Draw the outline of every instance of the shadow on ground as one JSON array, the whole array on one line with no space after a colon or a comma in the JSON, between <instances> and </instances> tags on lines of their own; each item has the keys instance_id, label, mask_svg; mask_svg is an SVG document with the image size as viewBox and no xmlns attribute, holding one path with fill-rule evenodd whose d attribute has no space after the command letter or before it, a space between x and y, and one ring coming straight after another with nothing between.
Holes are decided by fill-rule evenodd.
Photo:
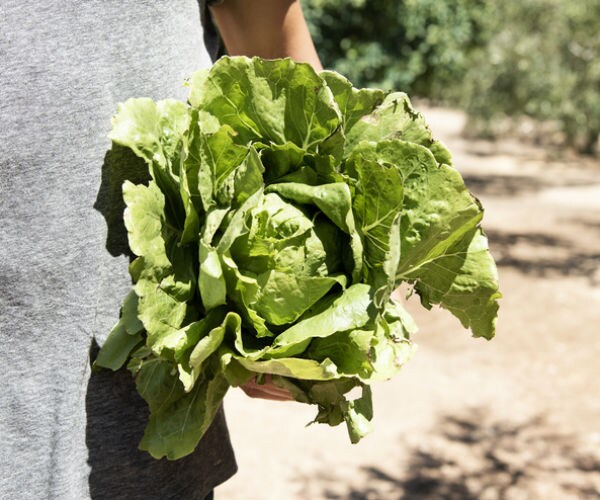
<instances>
[{"instance_id":1,"label":"shadow on ground","mask_svg":"<svg viewBox=\"0 0 600 500\"><path fill-rule=\"evenodd\" d=\"M538 417L519 424L493 420L482 411L476 411L464 416L447 416L441 419L426 442L411 450L407 461L400 464L386 464L385 469L375 465L363 468L361 485L348 487L348 491L341 493L332 484L332 478L323 477L323 498L335 500L503 500L527 498L562 499L596 499L600 493L600 455L587 445L576 437L556 433L543 417ZM398 469L398 474L389 474L390 467ZM407 446L401 442L398 446Z\"/></svg>"},{"instance_id":2,"label":"shadow on ground","mask_svg":"<svg viewBox=\"0 0 600 500\"><path fill-rule=\"evenodd\" d=\"M586 251L576 247L573 241L556 236L542 233L525 233L491 230L486 232L489 240L492 253L498 266L513 268L524 274L540 277L588 277L594 285L598 277L595 272L600 268L600 252Z\"/></svg>"},{"instance_id":3,"label":"shadow on ground","mask_svg":"<svg viewBox=\"0 0 600 500\"><path fill-rule=\"evenodd\" d=\"M498 175L486 173L482 174L469 173L463 175L465 186L477 196L495 196L499 197L514 196L539 192L545 189L560 187L569 187L590 186L590 179L572 179L568 180L555 175L544 177L537 175Z\"/></svg>"},{"instance_id":4,"label":"shadow on ground","mask_svg":"<svg viewBox=\"0 0 600 500\"><path fill-rule=\"evenodd\" d=\"M560 222L581 228L584 231L600 234L600 219L587 218L584 216L576 218L566 218L561 220Z\"/></svg>"},{"instance_id":5,"label":"shadow on ground","mask_svg":"<svg viewBox=\"0 0 600 500\"><path fill-rule=\"evenodd\" d=\"M465 184L476 196L488 195L489 196L515 196L527 193L537 192L552 186L553 185L537 176L507 175L479 174L465 174L463 177Z\"/></svg>"}]
</instances>

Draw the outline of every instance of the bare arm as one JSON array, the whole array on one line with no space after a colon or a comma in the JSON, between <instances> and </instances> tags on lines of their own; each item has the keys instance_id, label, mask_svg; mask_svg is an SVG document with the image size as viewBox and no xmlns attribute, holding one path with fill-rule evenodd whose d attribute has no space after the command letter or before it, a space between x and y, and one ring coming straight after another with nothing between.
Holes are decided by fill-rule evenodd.
<instances>
[{"instance_id":1,"label":"bare arm","mask_svg":"<svg viewBox=\"0 0 600 500\"><path fill-rule=\"evenodd\" d=\"M298 0L224 0L211 8L211 13L223 40L228 53L234 55L258 56L269 59L284 57L290 57L296 61L309 63L318 71L323 69L313 43Z\"/></svg>"}]
</instances>

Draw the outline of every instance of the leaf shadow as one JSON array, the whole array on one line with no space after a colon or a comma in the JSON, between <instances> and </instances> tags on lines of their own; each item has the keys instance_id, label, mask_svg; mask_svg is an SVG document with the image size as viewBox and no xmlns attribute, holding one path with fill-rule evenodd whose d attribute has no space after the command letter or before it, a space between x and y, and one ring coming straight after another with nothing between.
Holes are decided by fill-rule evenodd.
<instances>
[{"instance_id":1,"label":"leaf shadow","mask_svg":"<svg viewBox=\"0 0 600 500\"><path fill-rule=\"evenodd\" d=\"M591 280L595 280L595 272L600 266L600 252L582 250L576 246L575 242L556 236L543 233L526 233L489 230L487 234L490 244L490 248L498 266L513 268L524 274L540 277L586 277Z\"/></svg>"},{"instance_id":2,"label":"leaf shadow","mask_svg":"<svg viewBox=\"0 0 600 500\"><path fill-rule=\"evenodd\" d=\"M146 163L132 152L129 148L113 143L112 147L106 152L102 167L101 182L94 205L95 209L101 213L105 220L107 228L106 248L112 256L127 255L131 257L127 237L127 231L124 224L123 217L125 206L122 193L122 186L126 179L136 184L142 183L147 184L149 177L149 172Z\"/></svg>"},{"instance_id":3,"label":"leaf shadow","mask_svg":"<svg viewBox=\"0 0 600 500\"><path fill-rule=\"evenodd\" d=\"M539 192L545 189L559 187L566 187L589 186L589 180L585 179L574 179L568 180L553 176L548 176L544 177L537 175L519 175L479 173L464 173L463 178L466 186L477 196L512 197Z\"/></svg>"},{"instance_id":4,"label":"leaf shadow","mask_svg":"<svg viewBox=\"0 0 600 500\"><path fill-rule=\"evenodd\" d=\"M391 464L386 460L385 469L375 464L363 467L355 477L363 479L357 484L351 484L345 492L339 492L339 481L322 473L318 478L322 484L322 497L332 500L462 500L528 498L542 498L543 491L552 491L551 496L543 497L550 499L568 498L589 499L598 497L597 485L600 478L600 453L582 446L582 440L577 436L556 432L544 416L539 415L525 422L517 423L494 419L483 410L479 409L460 416L452 415L442 417L424 441L409 450L408 459L394 467L401 472L394 474L389 472Z\"/></svg>"},{"instance_id":5,"label":"leaf shadow","mask_svg":"<svg viewBox=\"0 0 600 500\"><path fill-rule=\"evenodd\" d=\"M176 461L156 460L146 452L138 449L138 444L143 434L148 417L148 408L136 389L131 375L126 369L115 372L108 370L92 370L88 383L86 395L86 443L88 451L88 464L90 471L88 481L91 500L144 500L149 498L172 499L192 499L203 500L214 485L224 481L231 475L235 460L229 442L229 436L222 407L218 412L211 426L202 439L194 453ZM94 340L90 349L90 361L96 358L99 347Z\"/></svg>"}]
</instances>

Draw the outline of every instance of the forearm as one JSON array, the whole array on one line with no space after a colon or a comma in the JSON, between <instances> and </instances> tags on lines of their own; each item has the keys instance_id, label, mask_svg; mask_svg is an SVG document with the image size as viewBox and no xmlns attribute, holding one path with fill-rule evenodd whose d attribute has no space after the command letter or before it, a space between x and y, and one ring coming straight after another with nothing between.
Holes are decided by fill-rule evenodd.
<instances>
[{"instance_id":1,"label":"forearm","mask_svg":"<svg viewBox=\"0 0 600 500\"><path fill-rule=\"evenodd\" d=\"M311 38L298 0L226 0L211 7L211 12L229 55L259 56L268 59L284 57L290 57L296 61L309 63L318 71L322 70L322 66Z\"/></svg>"}]
</instances>

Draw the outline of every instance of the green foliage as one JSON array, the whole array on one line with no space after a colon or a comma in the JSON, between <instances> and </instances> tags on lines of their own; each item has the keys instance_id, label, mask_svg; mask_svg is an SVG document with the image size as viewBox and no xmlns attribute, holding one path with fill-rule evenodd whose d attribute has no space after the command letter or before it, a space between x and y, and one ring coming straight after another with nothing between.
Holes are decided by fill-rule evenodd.
<instances>
[{"instance_id":1,"label":"green foliage","mask_svg":"<svg viewBox=\"0 0 600 500\"><path fill-rule=\"evenodd\" d=\"M526 2L500 2L495 5L493 18L497 21L490 25L491 35L487 46L473 53L471 62L465 78L462 102L477 127L494 131L494 121L501 116L520 117L525 116L540 120L556 122L564 133L568 142L577 146L581 152L594 153L600 131L600 0L530 0Z\"/></svg>"},{"instance_id":2,"label":"green foliage","mask_svg":"<svg viewBox=\"0 0 600 500\"><path fill-rule=\"evenodd\" d=\"M558 124L569 143L574 144L583 152L592 153L596 147L600 130L600 0L538 0L494 2L487 0L402 0L395 2L384 0L305 0L303 4L317 48L325 66L341 71L358 84L401 89L413 94L464 107L471 117L470 126L479 131L494 132L506 117L528 117Z\"/></svg>"},{"instance_id":3,"label":"green foliage","mask_svg":"<svg viewBox=\"0 0 600 500\"><path fill-rule=\"evenodd\" d=\"M485 43L486 30L482 29L486 21L487 8L485 0L403 0L399 1L377 0L305 0L303 6L319 53L325 66L337 70L359 85L396 89L423 96L445 97L450 85L460 80L468 63L469 52L473 49Z\"/></svg>"},{"instance_id":4,"label":"green foliage","mask_svg":"<svg viewBox=\"0 0 600 500\"><path fill-rule=\"evenodd\" d=\"M311 66L287 59L271 61L227 56L192 78L190 104L133 98L119 106L110 137L146 161L151 179L145 184L123 183L124 218L131 250L137 257L129 267L134 286L123 302L122 315L99 354L96 365L117 370L127 361L151 415L140 447L158 458L176 459L192 452L212 420L229 386L242 384L255 374L272 374L300 401L319 406L316 421L336 425L345 420L352 443L371 430L372 402L368 383L393 377L412 352L409 336L415 324L390 294L402 283L412 284L427 309L436 304L452 313L474 336L490 338L494 335L499 294L495 265L479 225L483 212L451 164L449 152L436 140L405 94L353 88L349 81L335 72L316 73ZM362 397L350 401L346 393L356 386L362 389Z\"/></svg>"}]
</instances>

